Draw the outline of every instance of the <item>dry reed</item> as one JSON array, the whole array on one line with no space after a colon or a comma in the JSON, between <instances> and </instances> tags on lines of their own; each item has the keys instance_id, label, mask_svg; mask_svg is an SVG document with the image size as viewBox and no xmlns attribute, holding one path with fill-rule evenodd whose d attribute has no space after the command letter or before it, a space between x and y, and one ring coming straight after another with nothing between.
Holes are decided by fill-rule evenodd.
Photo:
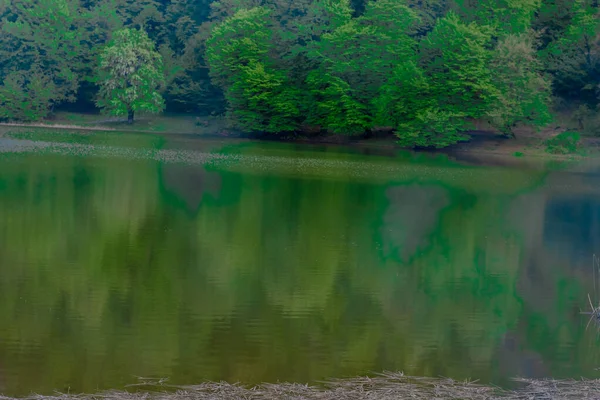
<instances>
[{"instance_id":1,"label":"dry reed","mask_svg":"<svg viewBox=\"0 0 600 400\"><path fill-rule=\"evenodd\" d=\"M488 400L495 399L505 400L546 399L600 399L600 380L541 380L515 379L522 387L513 391L467 381L457 381L445 378L425 378L405 376L401 373L385 373L372 377L364 377L329 381L318 387L293 383L264 384L253 387L245 387L239 384L219 383L205 383L194 386L179 386L167 385L164 380L158 381L145 381L132 387L136 390L122 391L111 391L86 395L64 394L60 393L50 396L32 395L25 398L29 400L189 400L193 399L206 400L226 399L231 400L267 400L276 399L299 400L347 400L436 399ZM15 400L12 398L0 396L0 400Z\"/></svg>"}]
</instances>

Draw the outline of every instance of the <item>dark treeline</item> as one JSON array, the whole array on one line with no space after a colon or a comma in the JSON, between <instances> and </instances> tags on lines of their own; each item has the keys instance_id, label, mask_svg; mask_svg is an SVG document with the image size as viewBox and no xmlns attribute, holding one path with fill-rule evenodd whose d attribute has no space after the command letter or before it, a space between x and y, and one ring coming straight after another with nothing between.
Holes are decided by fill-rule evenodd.
<instances>
[{"instance_id":1,"label":"dark treeline","mask_svg":"<svg viewBox=\"0 0 600 400\"><path fill-rule=\"evenodd\" d=\"M168 110L212 114L227 113L228 118L244 131L274 133L318 129L336 133L358 134L382 128L393 129L405 146L445 146L462 140L474 119L490 122L501 134L512 135L518 125L543 126L551 121L557 104L575 105L581 115L596 110L600 93L600 40L598 0L221 0L0 0L0 118L6 120L38 120L47 117L57 107L73 102L79 110L96 108L102 77L99 73L101 55L116 33L126 28L145 30L160 56L165 77L159 88Z\"/></svg>"}]
</instances>

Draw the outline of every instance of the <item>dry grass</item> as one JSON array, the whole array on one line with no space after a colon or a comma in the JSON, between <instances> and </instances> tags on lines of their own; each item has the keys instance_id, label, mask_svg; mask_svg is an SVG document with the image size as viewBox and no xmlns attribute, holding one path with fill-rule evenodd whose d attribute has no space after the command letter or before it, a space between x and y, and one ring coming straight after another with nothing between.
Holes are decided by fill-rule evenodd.
<instances>
[{"instance_id":1,"label":"dry grass","mask_svg":"<svg viewBox=\"0 0 600 400\"><path fill-rule=\"evenodd\" d=\"M589 292L587 297L589 306L590 306L590 311L581 311L580 314L590 315L590 317L586 327L586 330L594 320L600 330L600 300L598 300L598 278L596 275L600 274L600 258L594 254L592 266L594 290L594 297L595 301L593 303L591 298ZM593 305L597 303L597 306Z\"/></svg>"},{"instance_id":2,"label":"dry grass","mask_svg":"<svg viewBox=\"0 0 600 400\"><path fill-rule=\"evenodd\" d=\"M400 373L385 373L372 378L359 378L329 381L321 387L287 383L277 384L265 384L250 388L238 384L218 383L205 383L200 385L182 387L165 385L164 381L156 382L146 381L138 385L131 385L137 389L133 391L112 391L89 395L57 394L50 396L33 395L26 398L33 400L179 400L199 399L256 400L286 399L291 400L347 400L370 399L374 400L409 399L462 399L466 400L511 399L517 400L534 399L600 399L600 380L535 380L517 379L522 386L519 390L510 391L491 386L480 385L474 382L461 382L443 378L422 378L406 376ZM13 400L10 398L0 396L1 400Z\"/></svg>"}]
</instances>

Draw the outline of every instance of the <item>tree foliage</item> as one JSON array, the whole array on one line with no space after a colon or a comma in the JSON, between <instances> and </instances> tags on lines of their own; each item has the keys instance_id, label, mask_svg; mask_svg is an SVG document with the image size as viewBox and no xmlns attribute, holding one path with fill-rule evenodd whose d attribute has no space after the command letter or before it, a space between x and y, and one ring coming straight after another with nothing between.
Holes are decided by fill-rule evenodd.
<instances>
[{"instance_id":1,"label":"tree foliage","mask_svg":"<svg viewBox=\"0 0 600 400\"><path fill-rule=\"evenodd\" d=\"M270 11L264 8L258 7L250 9L241 9L214 29L208 42L207 59L211 68L211 78L224 89L226 98L230 106L230 115L235 122L245 129L252 131L274 133L292 131L298 127L296 120L300 113L300 92L291 85L284 71L278 68L271 60L271 46L269 41L273 34L269 21Z\"/></svg>"},{"instance_id":2,"label":"tree foliage","mask_svg":"<svg viewBox=\"0 0 600 400\"><path fill-rule=\"evenodd\" d=\"M111 42L102 53L98 81L100 88L97 105L106 112L116 115L127 115L130 123L133 123L134 113L139 111L154 113L162 111L164 107L164 101L159 91L164 83L162 56L154 50L154 44L143 30L125 29L116 32Z\"/></svg>"},{"instance_id":3,"label":"tree foliage","mask_svg":"<svg viewBox=\"0 0 600 400\"><path fill-rule=\"evenodd\" d=\"M498 90L492 81L491 72L488 67L491 54L488 48L491 37L490 31L473 22L466 25L455 13L451 12L438 22L432 32L421 42L419 62L427 82L427 94L424 104L417 109L415 121L405 121L405 125L414 125L417 129L409 129L405 132L398 132L404 145L444 147L467 139L463 133L468 127L467 121L485 116Z\"/></svg>"},{"instance_id":4,"label":"tree foliage","mask_svg":"<svg viewBox=\"0 0 600 400\"><path fill-rule=\"evenodd\" d=\"M498 43L491 62L491 69L498 92L495 101L495 105L489 115L494 123L503 134L513 135L513 128L520 123L531 123L536 126L543 126L551 120L549 108L550 98L550 82L542 72L542 66L535 53L534 38L531 34L525 33L518 35L509 35L505 37Z\"/></svg>"},{"instance_id":5,"label":"tree foliage","mask_svg":"<svg viewBox=\"0 0 600 400\"><path fill-rule=\"evenodd\" d=\"M80 43L83 34L78 27L81 20L81 10L77 7L77 3L71 0L16 0L9 2L10 7L5 7L0 24L0 92L2 92L2 117L10 119L21 119L30 120L45 117L53 105L74 100L82 73L81 54L85 51ZM48 90L40 90L40 85L46 86Z\"/></svg>"},{"instance_id":6,"label":"tree foliage","mask_svg":"<svg viewBox=\"0 0 600 400\"><path fill-rule=\"evenodd\" d=\"M453 0L453 8L466 22L476 22L480 25L488 25L493 28L500 37L507 34L519 34L527 31L531 26L532 19L541 6L542 0Z\"/></svg>"},{"instance_id":7,"label":"tree foliage","mask_svg":"<svg viewBox=\"0 0 600 400\"><path fill-rule=\"evenodd\" d=\"M575 0L566 5L569 22L564 24L557 34L556 40L549 43L542 55L549 71L554 76L553 85L556 93L571 99L582 99L593 104L597 103L600 92L600 23L598 5L591 0Z\"/></svg>"},{"instance_id":8,"label":"tree foliage","mask_svg":"<svg viewBox=\"0 0 600 400\"><path fill-rule=\"evenodd\" d=\"M310 118L334 132L350 134L364 132L373 126L376 110L371 103L379 96L381 88L393 72L399 60L414 60L416 43L404 30L416 21L415 15L408 7L395 1L382 0L375 3L369 3L361 17L349 20L331 32L324 34L313 53L313 57L320 67L307 78L316 107L311 109L317 114Z\"/></svg>"},{"instance_id":9,"label":"tree foliage","mask_svg":"<svg viewBox=\"0 0 600 400\"><path fill-rule=\"evenodd\" d=\"M467 132L475 120L489 120L503 134L512 135L515 127L522 125L542 126L550 121L551 75L547 75L549 63L538 56L538 50L544 46L543 32L531 30L540 14L547 10L547 4L539 0L520 2L501 0L472 1L468 0L368 1L362 4L359 11L352 13L349 2L342 0L321 0L312 4L298 3L292 13L284 1L269 1L259 4L251 1L229 0L214 4L213 10L218 22L213 27L207 48L212 80L225 91L230 111L242 129L276 132L276 126L265 124L277 115L291 122L285 129L310 124L335 133L360 134L382 127L393 129L403 145L413 147L443 147L468 139ZM576 4L571 11L572 21L564 30L561 37L593 38L591 13L578 12ZM285 103L286 116L274 106L281 101L278 88L288 93ZM252 73L267 71L261 82L272 82L258 87ZM550 40L550 48L561 45L562 38ZM257 89L267 95L259 106ZM256 62L263 64L261 69L247 67ZM261 17L251 19L248 9ZM581 26L586 33L576 32L575 26ZM289 115L289 110L299 111Z\"/></svg>"},{"instance_id":10,"label":"tree foliage","mask_svg":"<svg viewBox=\"0 0 600 400\"><path fill-rule=\"evenodd\" d=\"M161 91L166 109L208 114L226 112L232 122L245 131L275 133L293 131L309 126L344 134L367 134L383 127L394 130L403 145L443 147L464 140L473 120L491 121L501 134L512 135L516 126L541 126L550 120L550 97L595 109L600 97L600 22L598 0L218 0L0 0L0 95L2 119L34 120L44 118L63 103L76 102L78 106L93 107L101 89L94 75L101 53L117 32L124 29L144 31L163 61L163 86Z\"/></svg>"}]
</instances>

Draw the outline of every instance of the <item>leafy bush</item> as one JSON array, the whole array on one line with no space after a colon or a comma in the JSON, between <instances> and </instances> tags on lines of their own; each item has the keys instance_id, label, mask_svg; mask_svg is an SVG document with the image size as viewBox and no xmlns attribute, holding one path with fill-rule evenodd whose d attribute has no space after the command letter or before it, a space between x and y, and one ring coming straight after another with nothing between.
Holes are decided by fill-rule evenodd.
<instances>
[{"instance_id":1,"label":"leafy bush","mask_svg":"<svg viewBox=\"0 0 600 400\"><path fill-rule=\"evenodd\" d=\"M580 134L576 132L563 132L552 138L546 140L546 152L552 154L574 154L578 152L580 141Z\"/></svg>"}]
</instances>

